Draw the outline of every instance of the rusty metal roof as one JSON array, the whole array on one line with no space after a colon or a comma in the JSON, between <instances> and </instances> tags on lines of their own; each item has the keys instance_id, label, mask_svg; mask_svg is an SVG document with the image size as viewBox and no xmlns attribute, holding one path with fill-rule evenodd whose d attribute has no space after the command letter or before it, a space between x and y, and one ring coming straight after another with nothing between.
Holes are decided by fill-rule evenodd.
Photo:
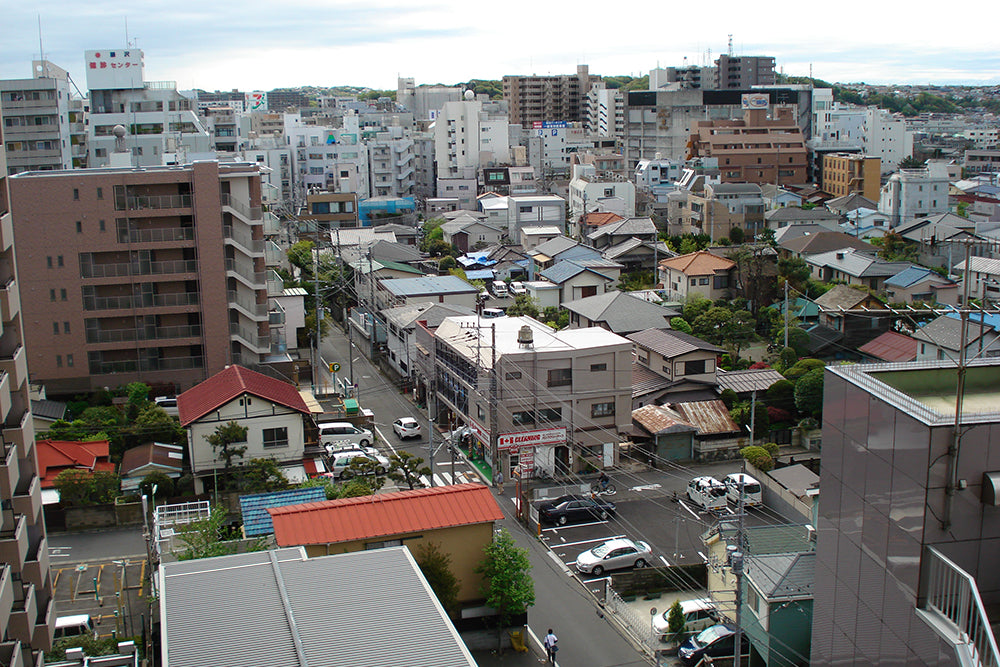
<instances>
[{"instance_id":1,"label":"rusty metal roof","mask_svg":"<svg viewBox=\"0 0 1000 667\"><path fill-rule=\"evenodd\" d=\"M632 420L650 434L656 435L694 431L698 429L682 419L680 414L664 406L646 405L632 411Z\"/></svg>"},{"instance_id":2,"label":"rusty metal roof","mask_svg":"<svg viewBox=\"0 0 1000 667\"><path fill-rule=\"evenodd\" d=\"M697 428L700 435L722 434L729 433L740 433L740 428L732 419L724 403L720 400L710 400L675 404L670 406L680 414L683 419Z\"/></svg>"}]
</instances>

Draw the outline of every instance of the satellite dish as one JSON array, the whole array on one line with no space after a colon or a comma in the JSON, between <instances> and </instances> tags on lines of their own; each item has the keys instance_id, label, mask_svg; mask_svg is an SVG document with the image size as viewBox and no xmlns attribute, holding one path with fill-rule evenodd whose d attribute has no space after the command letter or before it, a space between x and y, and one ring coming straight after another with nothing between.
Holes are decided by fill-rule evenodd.
<instances>
[{"instance_id":1,"label":"satellite dish","mask_svg":"<svg viewBox=\"0 0 1000 667\"><path fill-rule=\"evenodd\" d=\"M475 93L472 89L464 91L464 96L465 100L471 101L475 99Z\"/></svg>"}]
</instances>

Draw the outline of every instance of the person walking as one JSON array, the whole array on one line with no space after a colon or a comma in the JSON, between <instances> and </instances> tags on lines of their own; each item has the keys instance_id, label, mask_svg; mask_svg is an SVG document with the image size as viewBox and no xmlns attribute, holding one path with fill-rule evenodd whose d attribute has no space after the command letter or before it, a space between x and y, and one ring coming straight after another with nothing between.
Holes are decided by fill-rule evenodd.
<instances>
[{"instance_id":1,"label":"person walking","mask_svg":"<svg viewBox=\"0 0 1000 667\"><path fill-rule=\"evenodd\" d=\"M550 628L543 641L543 645L546 651L548 662L554 665L556 653L558 650L558 644L557 646L558 639L554 634L553 629Z\"/></svg>"},{"instance_id":2,"label":"person walking","mask_svg":"<svg viewBox=\"0 0 1000 667\"><path fill-rule=\"evenodd\" d=\"M503 476L502 472L498 469L495 475L495 480L498 491L498 494L502 495L504 491L503 486Z\"/></svg>"}]
</instances>

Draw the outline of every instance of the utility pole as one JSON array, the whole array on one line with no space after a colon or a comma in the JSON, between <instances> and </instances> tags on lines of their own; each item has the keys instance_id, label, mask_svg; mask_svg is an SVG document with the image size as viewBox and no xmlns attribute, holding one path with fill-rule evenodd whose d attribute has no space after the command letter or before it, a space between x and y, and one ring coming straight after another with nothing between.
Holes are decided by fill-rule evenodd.
<instances>
[{"instance_id":1,"label":"utility pole","mask_svg":"<svg viewBox=\"0 0 1000 667\"><path fill-rule=\"evenodd\" d=\"M787 277L784 284L784 295L785 323L784 330L784 347L787 348L788 346L789 324L788 325L789 320L788 285Z\"/></svg>"},{"instance_id":2,"label":"utility pole","mask_svg":"<svg viewBox=\"0 0 1000 667\"><path fill-rule=\"evenodd\" d=\"M737 509L738 527L736 537L736 548L732 555L731 567L736 579L735 588L735 615L736 637L734 652L734 667L741 667L742 633L742 597L744 546L744 519L745 513L744 494L746 471L746 459L741 457L741 469L738 490L738 498ZM752 392L751 411L751 446L754 442L755 411L756 399L756 389Z\"/></svg>"},{"instance_id":3,"label":"utility pole","mask_svg":"<svg viewBox=\"0 0 1000 667\"><path fill-rule=\"evenodd\" d=\"M314 395L318 391L320 346L321 341L322 309L319 286L319 244L317 243L314 254L314 280L315 296L316 316L315 349L313 357L313 375L312 382Z\"/></svg>"},{"instance_id":4,"label":"utility pole","mask_svg":"<svg viewBox=\"0 0 1000 667\"><path fill-rule=\"evenodd\" d=\"M432 397L431 393L430 382L428 382L427 401L427 417L428 447L429 453L428 460L428 464L430 471L429 478L430 486L435 486L434 471L434 424L432 408ZM454 468L452 468L452 473L454 476Z\"/></svg>"},{"instance_id":5,"label":"utility pole","mask_svg":"<svg viewBox=\"0 0 1000 667\"><path fill-rule=\"evenodd\" d=\"M371 354L371 361L375 364L376 358L376 331L375 310L374 287L374 272L371 251L371 246L369 246L367 255L368 259L368 272L370 291L369 315L371 318L370 332Z\"/></svg>"},{"instance_id":6,"label":"utility pole","mask_svg":"<svg viewBox=\"0 0 1000 667\"><path fill-rule=\"evenodd\" d=\"M498 382L496 364L495 323L491 324L492 343L491 347L492 361L490 372L490 406L489 410L490 418L490 443L491 465L494 479L500 464L500 456L497 449L498 437L498 426L497 422L498 416Z\"/></svg>"}]
</instances>

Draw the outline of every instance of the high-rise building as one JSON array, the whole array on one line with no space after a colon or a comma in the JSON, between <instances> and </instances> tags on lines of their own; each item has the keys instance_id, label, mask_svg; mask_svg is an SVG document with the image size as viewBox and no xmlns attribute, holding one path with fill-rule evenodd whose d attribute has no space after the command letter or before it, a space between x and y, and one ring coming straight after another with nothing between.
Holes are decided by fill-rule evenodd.
<instances>
[{"instance_id":1,"label":"high-rise building","mask_svg":"<svg viewBox=\"0 0 1000 667\"><path fill-rule=\"evenodd\" d=\"M444 105L434 126L435 144L435 158L437 165L437 175L439 179L460 178L471 168L474 178L477 170L486 166L494 166L510 163L509 123L507 116L500 112L499 105L472 100L449 102Z\"/></svg>"},{"instance_id":2,"label":"high-rise building","mask_svg":"<svg viewBox=\"0 0 1000 667\"><path fill-rule=\"evenodd\" d=\"M412 112L414 121L418 123L425 121L433 121L437 116L445 103L461 101L463 94L461 87L432 86L416 86L414 78L405 78L399 77L396 102L399 106Z\"/></svg>"},{"instance_id":3,"label":"high-rise building","mask_svg":"<svg viewBox=\"0 0 1000 667\"><path fill-rule=\"evenodd\" d=\"M10 177L15 239L22 245L24 316L33 325L27 353L34 381L45 385L50 393L81 392L137 381L185 389L232 364L253 367L284 346L269 336L269 295L281 294L282 280L265 268L278 262L281 252L264 237L277 231L277 218L262 210L259 165L202 161L184 166L23 173Z\"/></svg>"},{"instance_id":4,"label":"high-rise building","mask_svg":"<svg viewBox=\"0 0 1000 667\"><path fill-rule=\"evenodd\" d=\"M4 80L0 81L0 102L4 115L4 131L7 156L7 171L11 174L31 170L48 170L69 169L73 167L71 131L75 129L78 135L82 133L82 119L77 127L71 120L70 83L66 71L45 60L33 62L34 78Z\"/></svg>"},{"instance_id":5,"label":"high-rise building","mask_svg":"<svg viewBox=\"0 0 1000 667\"><path fill-rule=\"evenodd\" d=\"M718 89L730 89L743 90L759 85L775 85L775 61L774 57L756 56L734 56L722 53L716 61L717 85Z\"/></svg>"},{"instance_id":6,"label":"high-rise building","mask_svg":"<svg viewBox=\"0 0 1000 667\"><path fill-rule=\"evenodd\" d=\"M828 153L823 156L821 184L823 191L836 197L840 197L857 192L872 201L877 201L880 194L880 161L878 157L846 153Z\"/></svg>"},{"instance_id":7,"label":"high-rise building","mask_svg":"<svg viewBox=\"0 0 1000 667\"><path fill-rule=\"evenodd\" d=\"M19 667L30 667L42 664L43 652L52 646L55 620L52 579L50 575L47 539L43 517L40 482L28 385L28 373L11 209L8 188L3 110L0 108L0 286L0 418L2 422L0 473L0 664Z\"/></svg>"},{"instance_id":8,"label":"high-rise building","mask_svg":"<svg viewBox=\"0 0 1000 667\"><path fill-rule=\"evenodd\" d=\"M585 123L585 128L589 134L622 138L624 134L625 111L624 94L621 89L607 89L603 82L594 83L586 96L586 105L587 111Z\"/></svg>"},{"instance_id":9,"label":"high-rise building","mask_svg":"<svg viewBox=\"0 0 1000 667\"><path fill-rule=\"evenodd\" d=\"M904 158L912 155L913 149L913 135L906 130L907 123L902 116L897 116L887 110L874 107L869 107L866 111L862 128L863 132L862 149L865 154L881 157L881 169L883 174L890 173L895 170Z\"/></svg>"},{"instance_id":10,"label":"high-rise building","mask_svg":"<svg viewBox=\"0 0 1000 667\"><path fill-rule=\"evenodd\" d=\"M591 88L591 83L599 78L590 75L588 65L579 65L575 75L537 76L508 75L503 77L503 99L508 104L510 123L515 124L528 124L536 122L557 121L586 122L586 96Z\"/></svg>"}]
</instances>

